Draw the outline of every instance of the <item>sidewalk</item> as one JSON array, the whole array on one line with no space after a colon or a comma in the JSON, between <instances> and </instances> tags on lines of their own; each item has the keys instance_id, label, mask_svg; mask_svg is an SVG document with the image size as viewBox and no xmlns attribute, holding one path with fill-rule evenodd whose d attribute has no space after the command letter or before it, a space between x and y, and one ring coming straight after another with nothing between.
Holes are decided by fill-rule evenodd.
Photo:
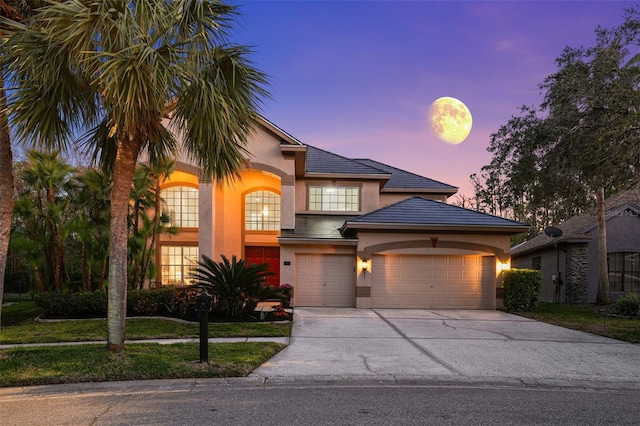
<instances>
[{"instance_id":1,"label":"sidewalk","mask_svg":"<svg viewBox=\"0 0 640 426\"><path fill-rule=\"evenodd\" d=\"M290 341L289 337L234 337L230 338L209 338L208 343L231 343L254 342L274 342L289 345ZM58 346L60 346L94 344L101 344L106 345L108 341L105 340L101 341L91 341L69 342L43 343L9 344L0 345L0 349L6 349L20 347ZM152 343L169 345L167 344L186 343L199 343L199 338L187 338L183 339L158 339L136 340L126 340L124 344L143 344Z\"/></svg>"}]
</instances>

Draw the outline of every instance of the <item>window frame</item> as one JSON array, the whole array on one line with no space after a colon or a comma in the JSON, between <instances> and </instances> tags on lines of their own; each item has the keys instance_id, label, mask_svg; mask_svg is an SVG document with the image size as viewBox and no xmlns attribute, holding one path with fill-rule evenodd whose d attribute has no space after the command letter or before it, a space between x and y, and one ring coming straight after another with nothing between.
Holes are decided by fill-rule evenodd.
<instances>
[{"instance_id":1,"label":"window frame","mask_svg":"<svg viewBox=\"0 0 640 426\"><path fill-rule=\"evenodd\" d=\"M171 215L171 226L178 228L178 229L195 230L199 229L199 205L200 199L199 194L199 190L198 186L184 182L181 182L168 185L161 188L162 208L162 212ZM182 219L180 225L178 225L174 222L175 218L173 217L172 210L168 207L165 195L165 191L169 189L174 189L176 188L187 188L194 189L197 198L195 208L195 219L197 226L182 226ZM182 201L185 199L182 196L182 189L180 193L181 207L180 215L181 219L183 215L183 208L184 204Z\"/></svg>"},{"instance_id":2,"label":"window frame","mask_svg":"<svg viewBox=\"0 0 640 426\"><path fill-rule=\"evenodd\" d=\"M280 192L271 187L257 187L244 192L242 196L243 216L243 231L247 233L276 233L281 230L282 210L282 200ZM258 228L248 228L248 216L252 211L253 213L264 211L265 205L264 201L260 205L260 209L249 209L248 206L253 204L247 203L247 198L259 192L263 193L262 197L263 201L265 197L264 192L275 196L276 200L273 202L266 203L266 207L273 206L271 207L277 206L277 209L268 210L277 212L277 218L273 220L265 221L264 220L251 222L262 226ZM273 226L273 229L264 227L265 222ZM262 214L260 217L263 218Z\"/></svg>"},{"instance_id":3,"label":"window frame","mask_svg":"<svg viewBox=\"0 0 640 426\"><path fill-rule=\"evenodd\" d=\"M607 268L610 284L610 289L614 292L640 292L640 252L628 252L611 252L607 253ZM628 259L630 256L636 259ZM636 279L631 280L632 276Z\"/></svg>"},{"instance_id":4,"label":"window frame","mask_svg":"<svg viewBox=\"0 0 640 426\"><path fill-rule=\"evenodd\" d=\"M195 281L191 283L186 282L190 271L185 260L184 248L196 249L196 261L200 260L199 246L197 244L183 243L170 243L168 244L163 244L159 245L159 279L161 286L187 286L194 285ZM180 283L176 280L168 281L164 269L166 268L175 267L179 264L168 262L164 262L163 259L167 256L175 256L175 254L165 254L163 250L168 248L177 248L181 249L179 256L182 261L179 266L180 271ZM197 264L194 263L193 268L197 268Z\"/></svg>"},{"instance_id":5,"label":"window frame","mask_svg":"<svg viewBox=\"0 0 640 426\"><path fill-rule=\"evenodd\" d=\"M315 184L307 184L307 210L310 212L346 214L357 213L361 211L361 206L362 186L350 184L331 185ZM335 190L345 190L345 194L337 194L336 197L342 197L345 199L334 201L337 203L343 203L344 209L338 209L325 208L327 204L331 204L332 200L325 200L325 197L329 196L328 192L332 189ZM356 200L354 210L346 209L349 205L353 206L355 204L348 199L354 195L352 194L348 194L347 190L355 190L356 192L355 196ZM321 191L319 201L312 200L312 197L317 195L311 192L316 189L320 189ZM319 204L320 208L316 209L312 208L312 204Z\"/></svg>"}]
</instances>

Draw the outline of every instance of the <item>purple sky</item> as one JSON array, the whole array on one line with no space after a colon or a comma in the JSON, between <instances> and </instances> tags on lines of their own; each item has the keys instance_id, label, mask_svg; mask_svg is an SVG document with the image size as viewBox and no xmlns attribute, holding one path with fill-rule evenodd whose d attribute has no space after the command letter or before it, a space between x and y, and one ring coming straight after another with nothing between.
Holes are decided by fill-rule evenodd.
<instances>
[{"instance_id":1,"label":"purple sky","mask_svg":"<svg viewBox=\"0 0 640 426\"><path fill-rule=\"evenodd\" d=\"M242 17L232 41L255 46L253 58L258 68L270 75L272 99L266 102L262 112L265 117L303 142L348 157L373 159L459 187L461 192L472 196L469 175L477 172L492 159L487 151L490 136L524 105L538 106L542 100L537 85L555 70L555 60L566 46L594 46L596 26L612 27L622 23L623 8L634 6L634 2L609 1L467 2L341 1L248 1L239 6ZM473 115L473 127L468 138L460 145L450 145L434 137L428 127L427 112L432 101L443 96L457 97L467 105Z\"/></svg>"}]
</instances>

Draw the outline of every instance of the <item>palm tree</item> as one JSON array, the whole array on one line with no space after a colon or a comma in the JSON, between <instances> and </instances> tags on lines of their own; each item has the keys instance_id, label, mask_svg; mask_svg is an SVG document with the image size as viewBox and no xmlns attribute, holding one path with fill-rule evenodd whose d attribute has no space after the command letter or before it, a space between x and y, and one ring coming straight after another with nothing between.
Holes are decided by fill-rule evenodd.
<instances>
[{"instance_id":1,"label":"palm tree","mask_svg":"<svg viewBox=\"0 0 640 426\"><path fill-rule=\"evenodd\" d=\"M12 149L9 125L6 109L7 102L5 88L5 72L0 68L0 197L3 201L0 205L0 313L1 313L4 288L4 280L12 220L14 201L14 177L12 169ZM21 21L24 15L30 13L31 8L39 5L41 1L6 1L0 0L0 17L7 20ZM0 55L4 55L4 49L0 48ZM0 36L4 35L0 30Z\"/></svg>"},{"instance_id":2,"label":"palm tree","mask_svg":"<svg viewBox=\"0 0 640 426\"><path fill-rule=\"evenodd\" d=\"M75 177L75 186L72 196L78 212L72 223L75 238L80 245L81 257L82 286L84 290L92 291L94 286L93 268L99 263L106 263L108 250L109 230L109 199L110 183L109 178L98 170L93 168L88 168ZM105 277L101 275L101 284Z\"/></svg>"},{"instance_id":3,"label":"palm tree","mask_svg":"<svg viewBox=\"0 0 640 426\"><path fill-rule=\"evenodd\" d=\"M163 160L153 168L147 165L139 165L134 172L134 179L130 197L129 266L129 274L128 283L130 289L141 289L152 266L151 259L154 253L157 239L160 234L176 234L179 230L171 224L170 215L162 212L162 200L160 190L161 183L171 172L175 165L175 161Z\"/></svg>"},{"instance_id":4,"label":"palm tree","mask_svg":"<svg viewBox=\"0 0 640 426\"><path fill-rule=\"evenodd\" d=\"M74 168L58 158L58 152L44 153L30 150L27 154L29 162L22 171L20 175L21 180L26 184L29 192L24 195L32 198L34 202L35 214L40 218L43 225L38 237L45 235L47 240L44 245L48 269L48 277L52 282L56 291L60 292L62 288L64 272L63 228L66 224L63 218L70 201L67 196L69 189L69 181Z\"/></svg>"},{"instance_id":5,"label":"palm tree","mask_svg":"<svg viewBox=\"0 0 640 426\"><path fill-rule=\"evenodd\" d=\"M13 127L22 139L29 138L47 146L65 147L78 129L89 129L83 140L112 176L109 274L108 349L116 350L124 348L127 277L127 212L135 165L142 151L146 151L151 163L173 154L179 145L174 133L181 133L181 146L200 166L204 176L223 181L237 174L246 153L245 142L257 121L257 108L266 96L266 77L247 60L248 47L227 44L228 34L237 13L236 8L214 0L136 1L115 0L105 1L76 0L72 2L54 2L40 9L23 25L5 19L1 21L8 36L5 42L6 63L14 83L8 101Z\"/></svg>"},{"instance_id":6,"label":"palm tree","mask_svg":"<svg viewBox=\"0 0 640 426\"><path fill-rule=\"evenodd\" d=\"M163 200L161 196L161 185L175 169L176 164L175 161L168 159L162 159L160 162L152 167L148 167L149 176L153 183L151 190L154 198L152 233L146 252L146 256L143 256L141 268L141 280L144 280L148 273L152 264L151 260L156 248L157 241L160 233L170 233L178 229L170 226L171 222L171 218L168 214L164 213L162 208Z\"/></svg>"}]
</instances>

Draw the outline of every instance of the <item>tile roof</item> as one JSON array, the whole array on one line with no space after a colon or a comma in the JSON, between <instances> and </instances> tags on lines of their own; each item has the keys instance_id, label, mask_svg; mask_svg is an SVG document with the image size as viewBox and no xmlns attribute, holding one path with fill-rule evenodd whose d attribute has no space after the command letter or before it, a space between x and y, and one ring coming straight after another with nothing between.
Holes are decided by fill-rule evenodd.
<instances>
[{"instance_id":1,"label":"tile roof","mask_svg":"<svg viewBox=\"0 0 640 426\"><path fill-rule=\"evenodd\" d=\"M313 173L357 174L374 175L379 175L381 179L388 178L388 173L379 169L367 165L311 146L307 144L307 155L306 172Z\"/></svg>"},{"instance_id":2,"label":"tile roof","mask_svg":"<svg viewBox=\"0 0 640 426\"><path fill-rule=\"evenodd\" d=\"M529 225L519 222L460 207L415 196L357 217L348 221L343 229L350 227L355 228L362 224L436 226L490 227L521 228L523 233Z\"/></svg>"},{"instance_id":3,"label":"tile roof","mask_svg":"<svg viewBox=\"0 0 640 426\"><path fill-rule=\"evenodd\" d=\"M521 254L556 243L572 240L578 240L587 241L593 238L592 232L597 225L593 208L590 212L574 216L555 226L563 231L563 236L553 240L543 233L511 249L512 255L516 255ZM614 210L628 204L636 207L640 206L640 182L630 189L616 193L605 200L605 207L607 211Z\"/></svg>"},{"instance_id":4,"label":"tile roof","mask_svg":"<svg viewBox=\"0 0 640 426\"><path fill-rule=\"evenodd\" d=\"M458 189L457 187L450 185L431 179L394 167L369 159L354 159L354 161L370 166L391 174L391 178L384 186L382 190L389 189L419 189L445 191L449 192L453 195Z\"/></svg>"},{"instance_id":5,"label":"tile roof","mask_svg":"<svg viewBox=\"0 0 640 426\"><path fill-rule=\"evenodd\" d=\"M354 215L344 216L301 214L297 214L295 220L295 230L283 230L279 237L282 238L308 239L344 239L343 235L340 233L340 229L345 222L354 218Z\"/></svg>"}]
</instances>

